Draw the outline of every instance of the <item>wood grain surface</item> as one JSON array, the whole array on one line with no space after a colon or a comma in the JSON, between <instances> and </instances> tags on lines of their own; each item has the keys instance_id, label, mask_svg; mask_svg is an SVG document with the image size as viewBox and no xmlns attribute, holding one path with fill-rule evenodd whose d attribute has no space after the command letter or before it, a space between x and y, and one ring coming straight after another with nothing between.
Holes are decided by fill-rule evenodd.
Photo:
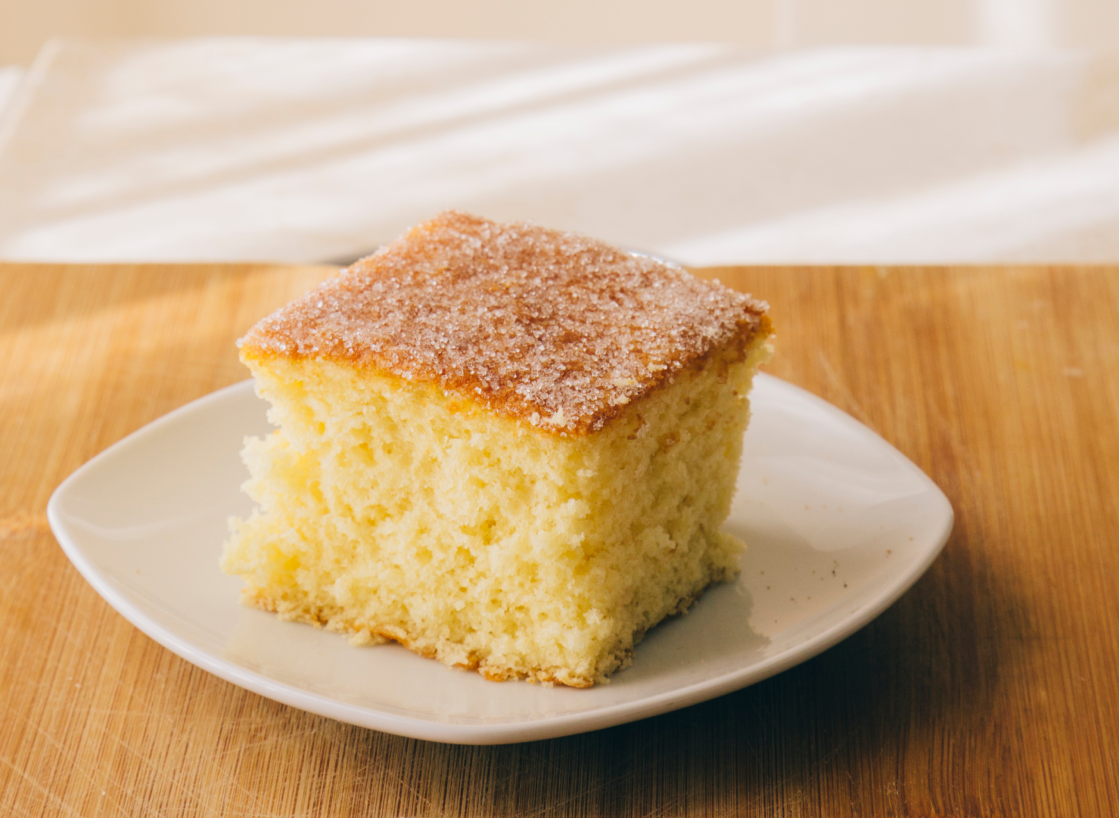
<instances>
[{"instance_id":1,"label":"wood grain surface","mask_svg":"<svg viewBox=\"0 0 1119 818\"><path fill-rule=\"evenodd\" d=\"M263 266L0 266L0 816L644 816L693 815L860 816L1119 816L1119 268L739 268L703 271L771 301L780 348L768 371L817 393L879 432L932 476L957 509L956 531L927 575L876 621L824 654L761 684L682 711L591 734L521 745L470 748L415 741L356 728L280 705L210 676L146 638L104 603L69 564L47 527L44 506L64 476L109 444L189 400L244 378L233 342L253 321L330 273L329 269Z\"/></svg>"}]
</instances>

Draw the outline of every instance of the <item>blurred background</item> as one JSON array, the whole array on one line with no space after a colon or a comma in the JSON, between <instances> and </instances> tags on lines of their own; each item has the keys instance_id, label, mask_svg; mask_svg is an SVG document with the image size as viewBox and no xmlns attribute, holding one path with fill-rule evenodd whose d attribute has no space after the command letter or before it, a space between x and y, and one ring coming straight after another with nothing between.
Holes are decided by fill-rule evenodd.
<instances>
[{"instance_id":1,"label":"blurred background","mask_svg":"<svg viewBox=\"0 0 1119 818\"><path fill-rule=\"evenodd\" d=\"M1 0L0 64L28 65L50 37L175 37L209 35L353 36L525 39L589 44L696 41L725 42L760 48L783 48L841 44L934 45L1104 49L1119 46L1119 3L1114 0L688 0L566 0L562 3L516 0L411 0L399 3L382 0L190 0Z\"/></svg>"},{"instance_id":2,"label":"blurred background","mask_svg":"<svg viewBox=\"0 0 1119 818\"><path fill-rule=\"evenodd\" d=\"M750 262L938 263L1005 261L1107 261L1119 258L1119 0L578 0L548 3L507 0L380 2L375 0L0 0L0 260L345 260L390 240L409 225L448 207L577 230L695 264Z\"/></svg>"}]
</instances>

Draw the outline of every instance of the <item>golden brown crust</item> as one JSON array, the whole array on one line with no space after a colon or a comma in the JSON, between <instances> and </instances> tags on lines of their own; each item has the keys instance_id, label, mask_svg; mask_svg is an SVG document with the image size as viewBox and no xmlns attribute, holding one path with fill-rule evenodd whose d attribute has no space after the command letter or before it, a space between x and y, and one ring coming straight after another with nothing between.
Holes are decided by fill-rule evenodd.
<instances>
[{"instance_id":1,"label":"golden brown crust","mask_svg":"<svg viewBox=\"0 0 1119 818\"><path fill-rule=\"evenodd\" d=\"M585 237L524 224L501 224L451 211L412 229L408 234L254 326L241 342L243 358L262 360L272 356L325 359L391 374L409 381L428 382L481 403L493 411L557 433L585 434L599 429L627 405L673 379L678 372L728 342L744 347L759 334L768 334L767 305L721 285L696 279L681 268L633 255Z\"/></svg>"}]
</instances>

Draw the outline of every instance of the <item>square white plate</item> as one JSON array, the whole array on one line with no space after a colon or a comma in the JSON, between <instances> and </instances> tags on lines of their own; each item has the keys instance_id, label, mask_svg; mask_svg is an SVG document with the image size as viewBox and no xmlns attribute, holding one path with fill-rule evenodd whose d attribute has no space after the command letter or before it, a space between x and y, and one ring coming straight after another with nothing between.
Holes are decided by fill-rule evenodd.
<instances>
[{"instance_id":1,"label":"square white plate","mask_svg":"<svg viewBox=\"0 0 1119 818\"><path fill-rule=\"evenodd\" d=\"M245 437L269 432L265 405L246 381L193 402L137 431L85 464L56 489L47 509L51 527L71 561L104 599L142 631L183 658L231 682L274 700L350 723L400 735L446 742L481 744L536 740L603 728L684 707L750 685L814 656L863 626L893 602L925 571L945 543L954 521L951 506L935 484L891 445L844 413L807 392L770 376L758 375L752 395L753 419L747 435L737 497L725 528L750 544L737 581L710 589L688 615L661 623L638 647L632 667L617 673L609 684L583 690L515 682L498 683L421 658L396 645L354 649L341 636L290 623L239 604L240 579L222 574L217 567L230 516L248 514L251 504L238 487L248 477L238 455Z\"/></svg>"}]
</instances>

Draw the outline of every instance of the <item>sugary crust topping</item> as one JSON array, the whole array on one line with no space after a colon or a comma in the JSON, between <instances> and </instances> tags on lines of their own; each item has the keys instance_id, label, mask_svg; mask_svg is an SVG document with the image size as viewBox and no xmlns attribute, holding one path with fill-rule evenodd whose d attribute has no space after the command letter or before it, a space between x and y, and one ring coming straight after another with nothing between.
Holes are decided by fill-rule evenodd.
<instances>
[{"instance_id":1,"label":"sugary crust topping","mask_svg":"<svg viewBox=\"0 0 1119 818\"><path fill-rule=\"evenodd\" d=\"M240 342L243 358L276 356L329 359L393 374L405 380L432 382L449 392L463 394L501 414L516 417L557 433L584 434L600 428L627 404L672 379L675 373L728 342L744 345L759 332L767 333L766 304L716 283L699 280L678 267L625 252L589 238L523 223L503 224L449 211L423 224L257 324Z\"/></svg>"}]
</instances>

